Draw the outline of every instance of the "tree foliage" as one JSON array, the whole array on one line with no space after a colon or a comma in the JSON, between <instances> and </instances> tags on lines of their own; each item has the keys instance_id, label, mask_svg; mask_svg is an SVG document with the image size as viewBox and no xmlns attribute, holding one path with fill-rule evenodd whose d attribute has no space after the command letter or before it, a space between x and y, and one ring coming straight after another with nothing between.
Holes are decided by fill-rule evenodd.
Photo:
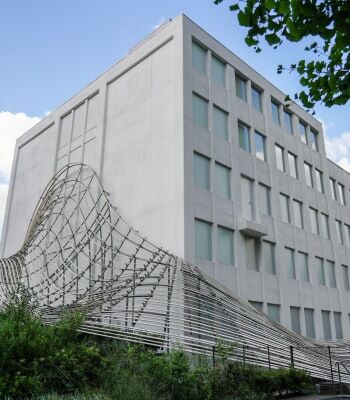
<instances>
[{"instance_id":1,"label":"tree foliage","mask_svg":"<svg viewBox=\"0 0 350 400\"><path fill-rule=\"evenodd\" d=\"M286 40L292 42L298 42L304 39L310 41L304 50L312 55L309 60L302 59L287 67L279 64L276 72L280 73L284 70L295 71L300 75L300 82L304 89L294 96L308 109L313 108L316 103L322 103L327 107L346 104L350 98L350 0L240 0L230 4L230 10L236 13L240 25L249 28L245 40L248 46L253 47L257 53L261 51L260 43L263 39L271 46L277 48ZM223 3L223 0L214 0L215 4Z\"/></svg>"}]
</instances>

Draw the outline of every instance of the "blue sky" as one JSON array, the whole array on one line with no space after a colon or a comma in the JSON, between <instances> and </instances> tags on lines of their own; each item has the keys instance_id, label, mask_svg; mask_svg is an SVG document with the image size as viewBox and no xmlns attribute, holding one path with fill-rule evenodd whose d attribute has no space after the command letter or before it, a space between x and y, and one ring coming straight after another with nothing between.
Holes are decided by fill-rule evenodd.
<instances>
[{"instance_id":1,"label":"blue sky","mask_svg":"<svg viewBox=\"0 0 350 400\"><path fill-rule=\"evenodd\" d=\"M278 64L289 65L304 56L303 48L306 44L286 44L276 50L263 45L263 53L256 54L253 49L247 47L244 41L245 29L238 26L235 15L229 11L228 7L231 1L227 0L217 7L212 0L177 0L173 1L155 0L144 1L136 0L132 2L111 0L0 0L1 7L0 26L0 232L8 187L15 139L43 117L47 111L52 111L103 72L127 53L132 46L146 35L160 22L184 13L254 68L284 92L292 95L300 89L297 75L286 73L279 75L275 71ZM326 145L328 156L350 171L350 142L349 105L328 109L321 106L316 106L316 116L324 122L327 132Z\"/></svg>"}]
</instances>

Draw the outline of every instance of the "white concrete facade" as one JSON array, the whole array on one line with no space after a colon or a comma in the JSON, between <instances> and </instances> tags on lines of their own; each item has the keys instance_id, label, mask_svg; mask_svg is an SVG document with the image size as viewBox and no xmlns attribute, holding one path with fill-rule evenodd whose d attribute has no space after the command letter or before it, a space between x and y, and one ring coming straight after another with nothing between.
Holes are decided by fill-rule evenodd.
<instances>
[{"instance_id":1,"label":"white concrete facade","mask_svg":"<svg viewBox=\"0 0 350 400\"><path fill-rule=\"evenodd\" d=\"M297 329L304 335L308 335L305 318L312 316L316 338L350 336L350 287L345 275L350 262L350 183L349 174L326 158L322 128L319 122L301 108L293 104L286 110L283 106L285 95L185 16L179 16L150 35L123 59L20 138L17 142L0 250L0 256L8 256L20 248L34 208L49 179L66 163L80 161L91 165L99 175L114 204L129 223L147 235L149 239L194 263L238 294L277 318L287 327ZM212 249L206 259L197 257L195 234L196 220L209 223ZM220 263L222 247L218 234L220 227L231 229L233 250L232 263ZM209 173L207 187L195 184L194 153L205 158ZM216 176L217 163L228 171L230 192L227 196L218 195ZM193 114L193 94L205 100L208 122L203 124L196 123ZM214 108L225 112L227 124L227 138L214 132ZM193 41L200 46L205 56L205 67L201 72L192 64ZM256 156L255 130L265 137L265 162ZM244 150L239 140L238 122L246 125L251 147ZM224 81L220 83L213 79L213 57L224 65ZM269 213L263 210L260 194L261 184L270 189ZM277 167L275 144L283 148L284 172ZM261 112L253 105L252 86L260 91ZM300 256L307 255L309 283L301 271ZM282 221L281 196L289 205L287 223ZM243 100L237 95L237 75L242 80L246 96ZM302 143L298 121L305 123L308 143ZM284 110L291 114L293 133L288 133ZM306 181L304 162L311 167L312 187ZM293 173L288 154L296 155L297 177ZM336 229L336 220L340 221L343 245L339 242ZM332 198L330 178L336 181L336 201ZM301 203L302 227L293 205ZM271 98L276 105L280 123L272 115ZM317 134L317 149L312 148L312 132ZM318 186L317 170L322 173L323 188ZM341 201L338 184L343 185L345 201ZM329 235L322 224L328 215ZM253 268L249 250L255 247ZM294 261L294 266L286 263L289 258ZM247 217L247 203L252 217ZM272 253L267 258L267 247ZM312 227L311 216L316 218ZM334 262L335 282L332 272ZM323 267L324 277L320 276Z\"/></svg>"}]
</instances>

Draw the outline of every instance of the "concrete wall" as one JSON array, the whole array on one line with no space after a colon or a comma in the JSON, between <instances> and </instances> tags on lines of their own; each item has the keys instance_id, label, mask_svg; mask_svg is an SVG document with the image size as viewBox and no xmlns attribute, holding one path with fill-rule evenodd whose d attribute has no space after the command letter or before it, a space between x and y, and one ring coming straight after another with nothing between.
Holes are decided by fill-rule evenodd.
<instances>
[{"instance_id":1,"label":"concrete wall","mask_svg":"<svg viewBox=\"0 0 350 400\"><path fill-rule=\"evenodd\" d=\"M149 240L164 246L179 255L183 255L183 232L184 216L183 173L182 62L182 16L169 24L165 24L137 46L123 59L25 134L18 139L3 230L0 255L7 256L19 250L23 242L35 206L44 188L55 172L68 163L83 162L92 166L101 178L106 189L111 194L111 201L117 206L123 217L146 235Z\"/></svg>"}]
</instances>

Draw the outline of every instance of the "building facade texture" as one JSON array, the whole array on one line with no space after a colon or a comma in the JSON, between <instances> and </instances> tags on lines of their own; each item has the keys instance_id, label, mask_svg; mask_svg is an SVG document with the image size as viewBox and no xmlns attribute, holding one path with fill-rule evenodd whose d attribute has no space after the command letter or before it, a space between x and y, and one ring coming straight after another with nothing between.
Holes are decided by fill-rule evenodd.
<instances>
[{"instance_id":1,"label":"building facade texture","mask_svg":"<svg viewBox=\"0 0 350 400\"><path fill-rule=\"evenodd\" d=\"M350 336L350 284L349 277L350 255L350 181L348 173L327 159L321 123L295 104L285 106L285 95L250 67L185 16L181 15L161 27L132 49L128 55L17 140L0 250L0 256L8 256L20 249L36 204L50 178L67 163L82 162L91 166L100 177L111 201L130 224L146 234L149 239L200 267L204 271L286 327L305 336L318 339L334 339Z\"/></svg>"}]
</instances>

